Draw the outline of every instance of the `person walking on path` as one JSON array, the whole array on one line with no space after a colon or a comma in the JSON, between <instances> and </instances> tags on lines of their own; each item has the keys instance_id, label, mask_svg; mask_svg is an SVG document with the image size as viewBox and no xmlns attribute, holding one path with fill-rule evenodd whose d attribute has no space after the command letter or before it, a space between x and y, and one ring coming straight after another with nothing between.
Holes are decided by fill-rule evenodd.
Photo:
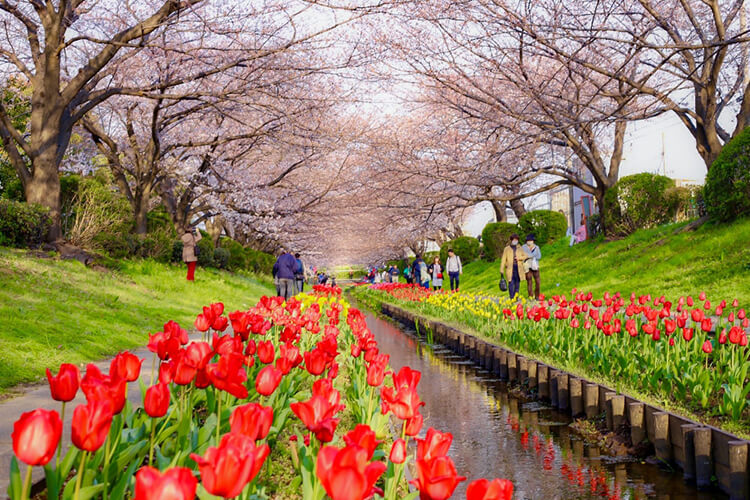
<instances>
[{"instance_id":1,"label":"person walking on path","mask_svg":"<svg viewBox=\"0 0 750 500\"><path fill-rule=\"evenodd\" d=\"M432 279L433 290L437 290L441 289L443 280L443 271L442 267L440 263L439 256L435 256L432 263L429 268L429 273Z\"/></svg>"},{"instance_id":2,"label":"person walking on path","mask_svg":"<svg viewBox=\"0 0 750 500\"><path fill-rule=\"evenodd\" d=\"M393 265L392 265L389 272L390 272L391 276L391 281L394 283L399 283L399 270L397 266Z\"/></svg>"},{"instance_id":3,"label":"person walking on path","mask_svg":"<svg viewBox=\"0 0 750 500\"><path fill-rule=\"evenodd\" d=\"M288 252L283 250L273 267L272 273L274 278L278 280L277 292L278 296L282 296L286 301L295 294L295 273L297 266L297 262L294 256Z\"/></svg>"},{"instance_id":4,"label":"person walking on path","mask_svg":"<svg viewBox=\"0 0 750 500\"><path fill-rule=\"evenodd\" d=\"M450 287L451 291L458 291L459 287L459 277L462 272L462 265L460 257L456 255L453 249L448 249L448 258L446 262L445 271L449 274Z\"/></svg>"},{"instance_id":5,"label":"person walking on path","mask_svg":"<svg viewBox=\"0 0 750 500\"><path fill-rule=\"evenodd\" d=\"M540 249L535 243L535 238L534 234L528 234L526 238L526 244L522 246L522 250L531 257L525 261L525 265L528 296L536 300L539 300L540 294L540 278L539 261L541 258L541 253ZM535 283L534 293L532 296L532 278Z\"/></svg>"},{"instance_id":6,"label":"person walking on path","mask_svg":"<svg viewBox=\"0 0 750 500\"><path fill-rule=\"evenodd\" d=\"M198 230L194 228L187 228L181 238L183 244L182 259L187 265L187 281L194 281L194 275L198 259L196 250L198 241L202 240L202 236Z\"/></svg>"},{"instance_id":7,"label":"person walking on path","mask_svg":"<svg viewBox=\"0 0 750 500\"><path fill-rule=\"evenodd\" d=\"M523 273L523 264L529 257L527 253L522 249L518 245L520 237L515 233L511 235L509 245L505 247L503 253L501 261L501 273L503 273L508 283L508 290L510 299L514 299L520 288L520 280L526 276Z\"/></svg>"},{"instance_id":8,"label":"person walking on path","mask_svg":"<svg viewBox=\"0 0 750 500\"><path fill-rule=\"evenodd\" d=\"M295 272L295 276L296 292L299 293L303 292L304 288L305 278L305 268L298 252L294 255L297 265Z\"/></svg>"},{"instance_id":9,"label":"person walking on path","mask_svg":"<svg viewBox=\"0 0 750 500\"><path fill-rule=\"evenodd\" d=\"M428 268L426 264L420 255L417 255L415 260L413 264L413 273L415 278L415 282L424 288L429 290L429 286L430 278Z\"/></svg>"}]
</instances>

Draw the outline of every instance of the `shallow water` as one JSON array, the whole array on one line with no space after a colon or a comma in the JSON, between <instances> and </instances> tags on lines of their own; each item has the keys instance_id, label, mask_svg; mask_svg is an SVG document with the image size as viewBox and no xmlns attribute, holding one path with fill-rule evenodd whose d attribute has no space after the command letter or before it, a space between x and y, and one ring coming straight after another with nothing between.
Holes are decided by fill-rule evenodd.
<instances>
[{"instance_id":1,"label":"shallow water","mask_svg":"<svg viewBox=\"0 0 750 500\"><path fill-rule=\"evenodd\" d=\"M426 404L422 409L425 419L422 435L430 427L453 434L454 439L450 452L459 474L469 478L460 484L452 498L465 498L465 488L472 480L483 477L511 479L515 486L514 499L635 499L656 498L662 500L727 499L723 494L716 492L700 492L683 482L681 472L665 471L656 466L637 462L625 462L601 455L597 448L587 446L568 430L571 418L537 402L524 403L508 394L506 384L487 372L441 345L428 345L407 329L403 329L388 321L369 315L367 321L379 344L380 351L390 354L390 364L396 370L406 365L422 372L418 393Z\"/></svg>"}]
</instances>

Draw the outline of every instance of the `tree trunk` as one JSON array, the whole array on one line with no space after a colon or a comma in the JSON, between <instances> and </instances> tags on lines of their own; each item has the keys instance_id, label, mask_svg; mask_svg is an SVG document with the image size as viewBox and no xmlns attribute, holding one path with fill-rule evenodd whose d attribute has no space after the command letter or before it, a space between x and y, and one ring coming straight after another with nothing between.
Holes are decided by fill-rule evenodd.
<instances>
[{"instance_id":1,"label":"tree trunk","mask_svg":"<svg viewBox=\"0 0 750 500\"><path fill-rule=\"evenodd\" d=\"M135 234L144 235L148 233L148 221L147 217L148 211L148 200L141 196L136 196L134 199L133 207L135 222Z\"/></svg>"},{"instance_id":2,"label":"tree trunk","mask_svg":"<svg viewBox=\"0 0 750 500\"><path fill-rule=\"evenodd\" d=\"M52 223L46 239L50 242L62 239L60 197L60 182L57 163L55 159L54 151L51 147L45 154L35 158L33 165L33 174L24 187L27 203L40 205L49 209L49 213Z\"/></svg>"},{"instance_id":3,"label":"tree trunk","mask_svg":"<svg viewBox=\"0 0 750 500\"><path fill-rule=\"evenodd\" d=\"M522 200L518 199L510 201L511 208L516 216L519 220L525 213L526 215L526 210Z\"/></svg>"},{"instance_id":4,"label":"tree trunk","mask_svg":"<svg viewBox=\"0 0 750 500\"><path fill-rule=\"evenodd\" d=\"M493 199L494 200L490 200L496 217L496 222L507 222L507 215L505 207L505 202L501 202L497 200Z\"/></svg>"}]
</instances>

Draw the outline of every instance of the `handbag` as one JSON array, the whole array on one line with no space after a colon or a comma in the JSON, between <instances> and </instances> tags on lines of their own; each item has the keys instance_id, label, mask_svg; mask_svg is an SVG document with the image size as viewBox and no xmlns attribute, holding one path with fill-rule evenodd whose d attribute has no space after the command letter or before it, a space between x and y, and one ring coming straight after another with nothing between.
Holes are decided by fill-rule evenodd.
<instances>
[{"instance_id":1,"label":"handbag","mask_svg":"<svg viewBox=\"0 0 750 500\"><path fill-rule=\"evenodd\" d=\"M439 279L443 279L443 274L441 273L437 273L437 278Z\"/></svg>"},{"instance_id":2,"label":"handbag","mask_svg":"<svg viewBox=\"0 0 750 500\"><path fill-rule=\"evenodd\" d=\"M508 286L507 282L502 274L501 275L499 285L500 290L504 292L508 290Z\"/></svg>"}]
</instances>

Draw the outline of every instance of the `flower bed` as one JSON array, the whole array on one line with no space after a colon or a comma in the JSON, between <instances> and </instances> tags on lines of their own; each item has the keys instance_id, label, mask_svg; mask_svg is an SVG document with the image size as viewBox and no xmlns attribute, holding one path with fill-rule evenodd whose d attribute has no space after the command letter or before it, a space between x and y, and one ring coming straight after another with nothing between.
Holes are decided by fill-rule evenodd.
<instances>
[{"instance_id":1,"label":"flower bed","mask_svg":"<svg viewBox=\"0 0 750 500\"><path fill-rule=\"evenodd\" d=\"M225 314L221 303L205 307L194 323L205 339L190 343L186 331L171 321L150 338L148 347L154 354L148 388L140 377L143 360L126 351L113 359L107 375L90 364L82 378L76 365L62 364L57 375L48 372L52 398L61 402L62 414L80 389L88 401L72 410L72 446L63 451L61 441L63 421L57 411L36 410L22 414L14 426L10 494L12 500L28 498L32 466L44 466L48 498L78 499L118 499L269 498L280 481L288 481L303 499L415 498L442 499L450 497L461 478L447 453L453 436L431 428L419 439L423 421L417 389L421 373L405 367L395 374L388 371L389 355L380 353L363 315L342 299L340 288L316 286L312 294L303 294L286 302L279 298L263 297L253 309ZM509 480L480 480L468 485L468 499L510 499L513 487ZM292 478L269 475L270 457L288 461ZM416 492L407 493L403 468L414 459ZM135 407L127 401L127 392L139 381L143 404ZM388 431L391 417L400 422L400 436L393 440ZM18 460L29 465L23 482ZM345 415L351 425L339 426ZM412 437L417 446L407 446Z\"/></svg>"},{"instance_id":2,"label":"flower bed","mask_svg":"<svg viewBox=\"0 0 750 500\"><path fill-rule=\"evenodd\" d=\"M509 347L550 359L558 365L601 377L619 389L625 387L674 403L705 416L715 418L717 422L746 432L750 414L748 407L750 356L747 346L748 317L737 301L712 303L702 292L698 298L680 297L675 304L662 297L608 294L600 298L574 290L569 296L557 295L537 303L511 302L506 298L477 297L470 294L422 291L410 292L401 286L392 288L380 286L376 293L390 295L390 299L408 303L424 314L468 325L489 338L497 339Z\"/></svg>"}]
</instances>

